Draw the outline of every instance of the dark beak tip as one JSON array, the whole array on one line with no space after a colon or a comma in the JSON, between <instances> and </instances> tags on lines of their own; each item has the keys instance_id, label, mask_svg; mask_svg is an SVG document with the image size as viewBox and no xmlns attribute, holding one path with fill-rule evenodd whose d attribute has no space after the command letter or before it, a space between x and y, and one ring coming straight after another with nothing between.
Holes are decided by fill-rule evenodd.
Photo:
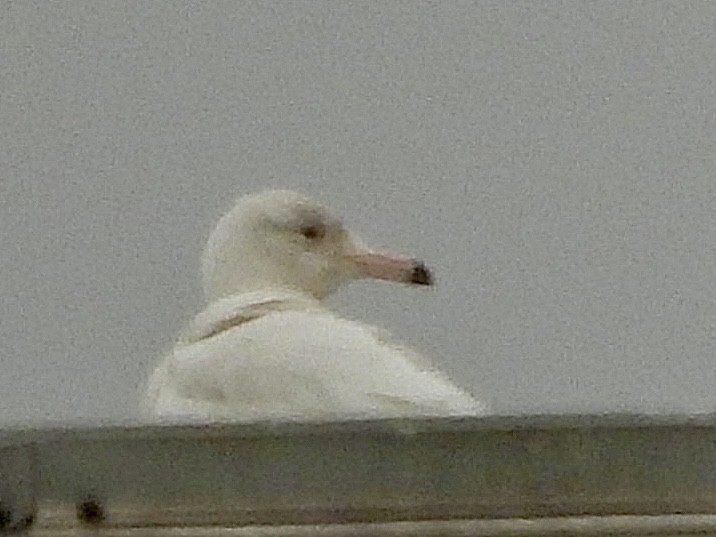
<instances>
[{"instance_id":1,"label":"dark beak tip","mask_svg":"<svg viewBox=\"0 0 716 537\"><path fill-rule=\"evenodd\" d=\"M434 280L432 274L428 268L421 262L417 262L413 271L411 275L411 283L419 285L434 285Z\"/></svg>"}]
</instances>

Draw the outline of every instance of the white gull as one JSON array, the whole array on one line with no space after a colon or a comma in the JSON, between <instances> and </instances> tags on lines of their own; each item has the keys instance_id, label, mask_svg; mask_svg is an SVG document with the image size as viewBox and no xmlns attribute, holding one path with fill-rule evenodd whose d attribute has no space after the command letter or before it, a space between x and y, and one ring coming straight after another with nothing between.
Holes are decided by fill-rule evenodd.
<instances>
[{"instance_id":1,"label":"white gull","mask_svg":"<svg viewBox=\"0 0 716 537\"><path fill-rule=\"evenodd\" d=\"M211 235L202 260L203 284L210 305L197 315L169 355L163 358L149 380L145 407L154 418L174 420L221 420L244 421L268 419L332 419L483 414L486 407L455 385L418 353L393 341L384 330L336 316L322 301L340 286L358 278L374 278L424 285L432 284L431 275L422 263L410 258L371 251L314 200L292 191L278 190L245 196L222 218Z\"/></svg>"}]
</instances>

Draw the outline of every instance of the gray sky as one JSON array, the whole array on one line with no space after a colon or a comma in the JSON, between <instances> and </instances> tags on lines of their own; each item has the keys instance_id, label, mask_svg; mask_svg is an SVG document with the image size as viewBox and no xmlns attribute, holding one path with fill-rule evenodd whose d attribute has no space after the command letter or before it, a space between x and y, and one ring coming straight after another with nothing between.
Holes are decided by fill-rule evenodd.
<instances>
[{"instance_id":1,"label":"gray sky","mask_svg":"<svg viewBox=\"0 0 716 537\"><path fill-rule=\"evenodd\" d=\"M131 417L148 370L202 303L197 271L200 251L217 218L240 194L275 186L298 188L323 199L372 245L414 253L435 269L439 285L430 291L375 283L357 283L332 299L340 312L381 325L430 356L459 383L502 413L581 411L699 412L716 410L716 297L712 287L716 266L716 69L716 4L701 2L520 2L436 3L295 2L287 3L78 1L68 3L8 2L0 3L0 260L0 423Z\"/></svg>"}]
</instances>

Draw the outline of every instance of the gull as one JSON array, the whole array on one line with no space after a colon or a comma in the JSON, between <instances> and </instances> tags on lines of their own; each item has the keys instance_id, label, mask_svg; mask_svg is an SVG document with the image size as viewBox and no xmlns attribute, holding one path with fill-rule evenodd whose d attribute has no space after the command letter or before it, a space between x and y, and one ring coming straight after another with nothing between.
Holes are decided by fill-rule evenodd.
<instances>
[{"instance_id":1,"label":"gull","mask_svg":"<svg viewBox=\"0 0 716 537\"><path fill-rule=\"evenodd\" d=\"M455 385L424 356L395 341L385 330L338 316L324 301L334 290L356 279L372 278L423 286L432 284L432 275L424 264L412 258L371 250L322 205L303 194L287 190L271 190L242 197L219 222L209 239L202 260L203 286L209 305L194 318L169 354L165 355L149 378L144 408L153 419L182 421L328 420L471 415L485 414L486 406Z\"/></svg>"}]
</instances>

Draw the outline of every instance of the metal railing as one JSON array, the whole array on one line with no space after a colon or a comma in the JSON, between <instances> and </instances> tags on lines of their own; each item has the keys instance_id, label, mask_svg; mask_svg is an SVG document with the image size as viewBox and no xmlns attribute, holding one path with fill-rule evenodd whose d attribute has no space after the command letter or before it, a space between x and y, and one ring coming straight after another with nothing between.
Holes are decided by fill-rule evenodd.
<instances>
[{"instance_id":1,"label":"metal railing","mask_svg":"<svg viewBox=\"0 0 716 537\"><path fill-rule=\"evenodd\" d=\"M304 535L319 526L333 528L335 535L361 534L368 526L377 535L457 535L618 534L716 534L716 416L589 416L577 415L293 423L220 424L183 426L129 425L0 431L0 531L55 534L81 527L167 536L172 528L219 529L238 535Z\"/></svg>"}]
</instances>

